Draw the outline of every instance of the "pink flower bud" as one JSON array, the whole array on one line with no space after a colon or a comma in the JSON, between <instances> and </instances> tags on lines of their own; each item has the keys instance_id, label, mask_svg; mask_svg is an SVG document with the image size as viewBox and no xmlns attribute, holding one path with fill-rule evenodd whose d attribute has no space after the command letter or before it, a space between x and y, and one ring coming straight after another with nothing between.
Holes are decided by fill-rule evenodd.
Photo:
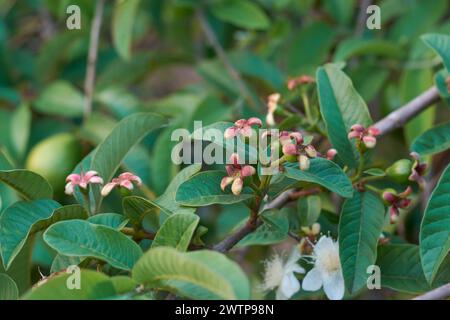
<instances>
[{"instance_id":1,"label":"pink flower bud","mask_svg":"<svg viewBox=\"0 0 450 320\"><path fill-rule=\"evenodd\" d=\"M227 177L229 176L225 177L221 180L220 188L221 186L222 191L224 191L227 186L232 183L234 179L233 177Z\"/></svg>"},{"instance_id":2,"label":"pink flower bud","mask_svg":"<svg viewBox=\"0 0 450 320\"><path fill-rule=\"evenodd\" d=\"M329 160L333 160L337 153L337 150L333 148L331 149L329 149L326 154L326 158Z\"/></svg>"},{"instance_id":3,"label":"pink flower bud","mask_svg":"<svg viewBox=\"0 0 450 320\"><path fill-rule=\"evenodd\" d=\"M351 126L351 131L355 131L361 133L365 130L363 126L360 124L355 124Z\"/></svg>"},{"instance_id":4,"label":"pink flower bud","mask_svg":"<svg viewBox=\"0 0 450 320\"><path fill-rule=\"evenodd\" d=\"M379 133L381 133L379 129L375 127L369 127L368 130L368 134L373 136L377 136L381 134Z\"/></svg>"},{"instance_id":5,"label":"pink flower bud","mask_svg":"<svg viewBox=\"0 0 450 320\"><path fill-rule=\"evenodd\" d=\"M250 126L257 125L255 126L261 127L262 125L262 121L258 118L254 117L247 119L247 125Z\"/></svg>"},{"instance_id":6,"label":"pink flower bud","mask_svg":"<svg viewBox=\"0 0 450 320\"><path fill-rule=\"evenodd\" d=\"M241 193L243 186L243 180L240 178L235 178L232 184L231 190L234 195L239 195Z\"/></svg>"},{"instance_id":7,"label":"pink flower bud","mask_svg":"<svg viewBox=\"0 0 450 320\"><path fill-rule=\"evenodd\" d=\"M294 144L290 143L283 145L282 150L283 154L288 155L296 155L297 153L297 148Z\"/></svg>"},{"instance_id":8,"label":"pink flower bud","mask_svg":"<svg viewBox=\"0 0 450 320\"><path fill-rule=\"evenodd\" d=\"M256 169L253 167L249 165L245 165L241 170L241 176L244 177L248 177L254 175L256 173Z\"/></svg>"},{"instance_id":9,"label":"pink flower bud","mask_svg":"<svg viewBox=\"0 0 450 320\"><path fill-rule=\"evenodd\" d=\"M290 133L290 137L295 139L297 144L302 144L304 140L302 134L298 132L294 132Z\"/></svg>"},{"instance_id":10,"label":"pink flower bud","mask_svg":"<svg viewBox=\"0 0 450 320\"><path fill-rule=\"evenodd\" d=\"M224 138L226 139L230 139L234 138L237 134L237 129L234 127L229 127L231 128L227 128L224 133Z\"/></svg>"},{"instance_id":11,"label":"pink flower bud","mask_svg":"<svg viewBox=\"0 0 450 320\"><path fill-rule=\"evenodd\" d=\"M371 136L364 136L363 139L363 141L366 147L370 149L375 147L376 143L377 142L375 137Z\"/></svg>"}]
</instances>

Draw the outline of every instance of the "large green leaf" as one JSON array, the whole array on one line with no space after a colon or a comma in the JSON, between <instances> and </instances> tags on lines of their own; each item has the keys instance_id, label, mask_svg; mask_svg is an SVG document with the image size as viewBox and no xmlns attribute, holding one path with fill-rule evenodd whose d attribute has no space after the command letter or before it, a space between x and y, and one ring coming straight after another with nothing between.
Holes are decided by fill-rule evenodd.
<instances>
[{"instance_id":1,"label":"large green leaf","mask_svg":"<svg viewBox=\"0 0 450 320\"><path fill-rule=\"evenodd\" d=\"M0 273L5 273L14 280L19 290L19 293L23 293L30 287L31 283L31 273L30 275L33 239L29 239L22 248L19 253L12 262L8 270L5 270L0 258Z\"/></svg>"},{"instance_id":2,"label":"large green leaf","mask_svg":"<svg viewBox=\"0 0 450 320\"><path fill-rule=\"evenodd\" d=\"M201 172L191 177L191 178L180 185L176 194L176 201L182 205L198 207L201 206L205 206L213 204L230 204L240 202L252 198L253 194L246 193L245 188L240 195L233 195L228 187L225 191L221 191L220 184L222 178L226 176L226 173L221 171L204 171L206 172Z\"/></svg>"},{"instance_id":3,"label":"large green leaf","mask_svg":"<svg viewBox=\"0 0 450 320\"><path fill-rule=\"evenodd\" d=\"M320 214L321 210L321 201L320 196L316 195L309 196L300 198L297 202L297 214L300 221L301 226L310 226L316 222Z\"/></svg>"},{"instance_id":4,"label":"large green leaf","mask_svg":"<svg viewBox=\"0 0 450 320\"><path fill-rule=\"evenodd\" d=\"M352 82L348 76L335 65L331 64L327 64L317 70L316 76L317 78L319 98L321 112L327 128L328 136L333 146L338 152L338 157L351 167L356 167L358 163L358 154L354 144L349 140L347 136L352 125L356 124L360 124L366 127L370 125L372 121L366 104L353 86Z\"/></svg>"},{"instance_id":5,"label":"large green leaf","mask_svg":"<svg viewBox=\"0 0 450 320\"><path fill-rule=\"evenodd\" d=\"M440 265L449 252L450 246L450 164L443 173L437 185L432 193L426 208L421 225L420 232L420 255L425 276L430 284L435 277Z\"/></svg>"},{"instance_id":6,"label":"large green leaf","mask_svg":"<svg viewBox=\"0 0 450 320\"><path fill-rule=\"evenodd\" d=\"M93 224L83 220L72 220L57 223L48 228L43 236L45 241L54 249L61 254L69 256L92 257L106 261L114 267L125 270L130 270L142 254L140 247L132 240L119 231L105 226Z\"/></svg>"},{"instance_id":7,"label":"large green leaf","mask_svg":"<svg viewBox=\"0 0 450 320\"><path fill-rule=\"evenodd\" d=\"M254 3L250 1L246 0L228 0L230 1L219 2L215 3L212 7L212 13L219 19L230 23L235 25L239 27L250 29L266 29L270 26L270 21L264 12Z\"/></svg>"},{"instance_id":8,"label":"large green leaf","mask_svg":"<svg viewBox=\"0 0 450 320\"><path fill-rule=\"evenodd\" d=\"M146 252L142 258L137 262L132 271L132 276L137 282L155 287L169 288L186 297L197 299L249 299L250 292L250 288L248 280L238 265L221 253L204 250L182 253L173 248L163 247L157 247Z\"/></svg>"},{"instance_id":9,"label":"large green leaf","mask_svg":"<svg viewBox=\"0 0 450 320\"><path fill-rule=\"evenodd\" d=\"M450 148L450 123L445 123L430 129L415 139L411 147L412 150L422 155L428 155L438 153L446 150Z\"/></svg>"},{"instance_id":10,"label":"large green leaf","mask_svg":"<svg viewBox=\"0 0 450 320\"><path fill-rule=\"evenodd\" d=\"M446 68L449 73L450 71L450 36L442 34L426 34L422 36L421 35L421 39L437 53L441 57Z\"/></svg>"},{"instance_id":11,"label":"large green leaf","mask_svg":"<svg viewBox=\"0 0 450 320\"><path fill-rule=\"evenodd\" d=\"M355 192L353 198L346 200L342 208L339 225L339 242L340 260L347 289L353 294L355 293L366 285L368 275L366 274L367 267L375 263L377 254L377 243L383 227L385 210L384 206L379 197L370 192Z\"/></svg>"},{"instance_id":12,"label":"large green leaf","mask_svg":"<svg viewBox=\"0 0 450 320\"><path fill-rule=\"evenodd\" d=\"M337 62L340 61L345 61L349 58L354 56L369 55L374 55L390 57L394 58L398 58L402 56L402 52L401 47L397 44L386 40L378 39L368 39L352 38L348 40L343 41L339 44L338 48L335 53L333 60Z\"/></svg>"},{"instance_id":13,"label":"large green leaf","mask_svg":"<svg viewBox=\"0 0 450 320\"><path fill-rule=\"evenodd\" d=\"M22 298L28 300L89 300L110 298L116 295L116 291L113 282L105 274L90 270L81 270L80 275L80 289L68 289L67 282L76 274L62 274L50 279L45 283L35 288L30 289Z\"/></svg>"},{"instance_id":14,"label":"large green leaf","mask_svg":"<svg viewBox=\"0 0 450 320\"><path fill-rule=\"evenodd\" d=\"M84 97L73 85L65 81L61 80L51 84L47 87L45 89L36 100L34 104L34 109L45 114L56 115L68 117L82 117L84 110Z\"/></svg>"},{"instance_id":15,"label":"large green leaf","mask_svg":"<svg viewBox=\"0 0 450 320\"><path fill-rule=\"evenodd\" d=\"M0 273L0 300L15 300L19 297L19 292L16 284L13 279L6 274L2 273Z\"/></svg>"},{"instance_id":16,"label":"large green leaf","mask_svg":"<svg viewBox=\"0 0 450 320\"><path fill-rule=\"evenodd\" d=\"M167 218L161 227L156 234L155 238L152 243L152 248L163 246L167 246L175 248L180 251L186 251L197 227L200 219L197 215L188 213L182 213L180 214L174 214Z\"/></svg>"},{"instance_id":17,"label":"large green leaf","mask_svg":"<svg viewBox=\"0 0 450 320\"><path fill-rule=\"evenodd\" d=\"M92 157L91 169L96 170L105 182L111 180L121 164L123 160L130 150L143 138L151 131L162 126L165 122L164 118L159 115L151 113L136 113L125 118L121 121L118 124L103 142L97 147L95 152Z\"/></svg>"},{"instance_id":18,"label":"large green leaf","mask_svg":"<svg viewBox=\"0 0 450 320\"><path fill-rule=\"evenodd\" d=\"M240 247L252 245L266 245L278 243L284 240L288 237L289 225L288 219L284 213L276 209L272 209L274 210L269 210L262 213L261 217L264 223L256 229L256 230L245 237L237 243L236 247Z\"/></svg>"},{"instance_id":19,"label":"large green leaf","mask_svg":"<svg viewBox=\"0 0 450 320\"><path fill-rule=\"evenodd\" d=\"M52 200L36 200L31 202L18 202L6 209L0 217L0 245L2 256L4 266L8 269L12 262L24 245L29 236L41 230L43 230L53 223L57 221L78 218L84 218L88 215L80 205L73 205L62 207L56 202Z\"/></svg>"},{"instance_id":20,"label":"large green leaf","mask_svg":"<svg viewBox=\"0 0 450 320\"><path fill-rule=\"evenodd\" d=\"M88 218L87 221L88 221L93 224L101 225L109 227L115 229L120 230L127 224L128 220L123 215L115 213L100 213L102 214L97 214Z\"/></svg>"},{"instance_id":21,"label":"large green leaf","mask_svg":"<svg viewBox=\"0 0 450 320\"><path fill-rule=\"evenodd\" d=\"M128 60L130 57L130 50L132 41L133 31L134 22L136 21L137 10L139 5L140 0L117 0L113 10L112 27L112 35L113 43L116 49L121 57Z\"/></svg>"},{"instance_id":22,"label":"large green leaf","mask_svg":"<svg viewBox=\"0 0 450 320\"><path fill-rule=\"evenodd\" d=\"M307 170L300 170L297 163L290 163L285 166L285 175L289 178L299 181L304 181L318 184L346 198L352 197L353 192L353 188L351 183L347 176L339 166L333 162L323 158L315 158L310 160L310 168Z\"/></svg>"},{"instance_id":23,"label":"large green leaf","mask_svg":"<svg viewBox=\"0 0 450 320\"><path fill-rule=\"evenodd\" d=\"M58 272L62 270L64 270L70 266L74 265L78 265L86 259L85 257L73 256L66 256L61 254L57 254L54 259L51 266L50 272L53 273Z\"/></svg>"},{"instance_id":24,"label":"large green leaf","mask_svg":"<svg viewBox=\"0 0 450 320\"><path fill-rule=\"evenodd\" d=\"M424 275L420 260L419 247L415 245L407 244L393 244L380 246L379 245L376 265L379 266L381 273L381 285L398 291L413 293L419 293L431 290L432 288L440 286L450 282L450 258L447 257L441 267L433 284L430 286Z\"/></svg>"},{"instance_id":25,"label":"large green leaf","mask_svg":"<svg viewBox=\"0 0 450 320\"><path fill-rule=\"evenodd\" d=\"M14 170L0 170L0 181L8 185L14 189L26 200L49 199L53 198L53 190L51 186L46 179L36 173L28 170L22 169L18 169Z\"/></svg>"}]
</instances>

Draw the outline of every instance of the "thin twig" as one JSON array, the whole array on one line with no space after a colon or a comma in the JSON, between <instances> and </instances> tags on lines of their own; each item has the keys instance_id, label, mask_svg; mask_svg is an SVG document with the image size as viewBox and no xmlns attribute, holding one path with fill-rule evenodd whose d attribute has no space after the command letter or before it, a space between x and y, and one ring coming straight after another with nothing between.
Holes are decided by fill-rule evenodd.
<instances>
[{"instance_id":1,"label":"thin twig","mask_svg":"<svg viewBox=\"0 0 450 320\"><path fill-rule=\"evenodd\" d=\"M84 86L85 97L84 114L84 121L88 118L92 110L92 105L96 70L96 66L98 51L98 46L101 26L102 22L103 12L105 0L97 0L96 4L95 13L92 23L90 37L90 41L87 64L86 74Z\"/></svg>"},{"instance_id":2,"label":"thin twig","mask_svg":"<svg viewBox=\"0 0 450 320\"><path fill-rule=\"evenodd\" d=\"M450 283L447 284L432 290L414 298L412 299L415 300L438 300L450 298Z\"/></svg>"},{"instance_id":3,"label":"thin twig","mask_svg":"<svg viewBox=\"0 0 450 320\"><path fill-rule=\"evenodd\" d=\"M382 135L386 134L402 126L411 119L430 106L439 99L439 92L437 88L433 86L406 104L395 111L390 113L389 115L377 122L374 126L380 130Z\"/></svg>"},{"instance_id":4,"label":"thin twig","mask_svg":"<svg viewBox=\"0 0 450 320\"><path fill-rule=\"evenodd\" d=\"M256 108L258 106L258 102L254 98L248 89L246 85L239 72L235 68L230 61L225 51L222 47L217 38L214 32L210 26L201 8L196 11L197 17L200 23L200 25L209 43L212 47L216 54L227 70L229 74L236 82L238 88L242 96L249 102L251 106Z\"/></svg>"},{"instance_id":5,"label":"thin twig","mask_svg":"<svg viewBox=\"0 0 450 320\"><path fill-rule=\"evenodd\" d=\"M365 27L366 27L366 23L367 17L366 19L367 12L366 12L368 7L372 4L372 0L361 0L357 20L357 24L355 30L355 34L356 36L360 36L363 32Z\"/></svg>"}]
</instances>

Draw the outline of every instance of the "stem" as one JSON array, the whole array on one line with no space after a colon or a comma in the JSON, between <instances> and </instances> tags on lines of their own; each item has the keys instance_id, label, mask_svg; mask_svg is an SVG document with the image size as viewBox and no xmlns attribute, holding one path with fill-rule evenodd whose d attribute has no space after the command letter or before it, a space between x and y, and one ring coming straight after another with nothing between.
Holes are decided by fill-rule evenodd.
<instances>
[{"instance_id":1,"label":"stem","mask_svg":"<svg viewBox=\"0 0 450 320\"><path fill-rule=\"evenodd\" d=\"M302 88L301 91L301 95L304 107L308 122L312 127L314 124L313 118L309 101L307 94L304 88Z\"/></svg>"},{"instance_id":2,"label":"stem","mask_svg":"<svg viewBox=\"0 0 450 320\"><path fill-rule=\"evenodd\" d=\"M93 19L91 28L89 49L85 81L84 86L85 95L84 116L84 121L86 121L92 111L92 105L94 88L96 68L97 57L98 51L98 45L103 14L105 0L97 0L96 5L95 11L95 15Z\"/></svg>"},{"instance_id":3,"label":"stem","mask_svg":"<svg viewBox=\"0 0 450 320\"><path fill-rule=\"evenodd\" d=\"M352 182L354 182L358 180L361 176L364 168L364 164L365 160L364 157L364 153L360 151L360 159L356 174L355 175L352 179Z\"/></svg>"},{"instance_id":4,"label":"stem","mask_svg":"<svg viewBox=\"0 0 450 320\"><path fill-rule=\"evenodd\" d=\"M213 48L216 54L223 64L231 77L235 81L238 88L242 96L247 100L251 107L256 108L258 107L258 102L254 99L252 95L248 89L240 74L234 67L231 63L225 51L222 47L215 34L208 22L206 18L202 9L197 9L196 14L199 21L202 29L209 43Z\"/></svg>"},{"instance_id":5,"label":"stem","mask_svg":"<svg viewBox=\"0 0 450 320\"><path fill-rule=\"evenodd\" d=\"M435 300L446 299L450 297L450 283L445 285L444 285L414 298L413 300Z\"/></svg>"}]
</instances>

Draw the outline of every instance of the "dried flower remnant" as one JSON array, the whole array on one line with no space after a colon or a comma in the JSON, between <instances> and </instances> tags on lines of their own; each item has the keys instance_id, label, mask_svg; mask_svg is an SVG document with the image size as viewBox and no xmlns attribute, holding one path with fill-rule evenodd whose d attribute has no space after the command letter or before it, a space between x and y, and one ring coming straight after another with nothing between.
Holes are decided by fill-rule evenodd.
<instances>
[{"instance_id":1,"label":"dried flower remnant","mask_svg":"<svg viewBox=\"0 0 450 320\"><path fill-rule=\"evenodd\" d=\"M399 209L406 209L410 204L412 200L407 197L412 194L412 189L409 185L404 191L398 194L392 189L388 189L384 191L382 195L383 199L390 207L389 211L390 217L390 222L394 224L397 220L399 213Z\"/></svg>"},{"instance_id":2,"label":"dried flower remnant","mask_svg":"<svg viewBox=\"0 0 450 320\"><path fill-rule=\"evenodd\" d=\"M411 152L410 154L411 156L414 160L411 170L411 175L407 178L411 181L414 181L418 183L420 187L424 188L425 182L424 176L427 168L427 164L425 163L421 163L419 154L415 152Z\"/></svg>"},{"instance_id":3,"label":"dried flower remnant","mask_svg":"<svg viewBox=\"0 0 450 320\"><path fill-rule=\"evenodd\" d=\"M296 77L289 80L287 86L289 90L293 90L300 85L305 84L314 83L315 81L316 80L312 77L307 75L302 75L297 77Z\"/></svg>"},{"instance_id":4,"label":"dried flower remnant","mask_svg":"<svg viewBox=\"0 0 450 320\"><path fill-rule=\"evenodd\" d=\"M278 106L278 103L281 97L279 93L274 93L270 95L269 94L267 103L268 111L266 117L266 121L267 125L272 126L273 126L277 123L275 123L274 114Z\"/></svg>"}]
</instances>

